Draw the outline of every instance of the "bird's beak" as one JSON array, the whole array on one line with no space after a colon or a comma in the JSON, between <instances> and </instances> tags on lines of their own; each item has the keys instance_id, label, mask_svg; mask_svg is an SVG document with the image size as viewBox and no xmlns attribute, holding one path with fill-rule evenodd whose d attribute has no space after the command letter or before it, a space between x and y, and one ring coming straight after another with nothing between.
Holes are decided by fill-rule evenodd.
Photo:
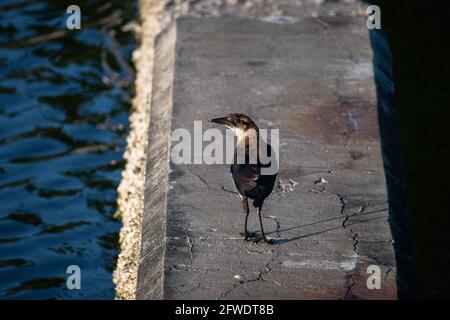
<instances>
[{"instance_id":1,"label":"bird's beak","mask_svg":"<svg viewBox=\"0 0 450 320\"><path fill-rule=\"evenodd\" d=\"M217 118L209 120L209 122L220 124L227 125L229 124L229 122L227 118L228 117L225 117L221 118Z\"/></svg>"}]
</instances>

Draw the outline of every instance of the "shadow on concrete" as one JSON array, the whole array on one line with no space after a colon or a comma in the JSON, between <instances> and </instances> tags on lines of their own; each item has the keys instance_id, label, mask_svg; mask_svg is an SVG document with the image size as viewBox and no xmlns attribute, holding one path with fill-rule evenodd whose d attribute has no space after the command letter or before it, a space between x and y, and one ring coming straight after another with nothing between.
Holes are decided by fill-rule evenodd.
<instances>
[{"instance_id":1,"label":"shadow on concrete","mask_svg":"<svg viewBox=\"0 0 450 320\"><path fill-rule=\"evenodd\" d=\"M426 1L412 0L405 3L401 1L373 0L382 10L382 30L374 30L370 32L372 47L374 54L374 67L377 89L379 118L383 157L388 191L390 224L395 242L395 249L397 264L397 283L399 298L441 299L450 297L450 256L448 252L450 241L448 234L450 223L448 196L450 192L448 180L443 177L450 162L450 137L448 133L450 114L450 84L449 80L450 68L450 43L448 39L450 35L449 21L450 13L448 1Z\"/></svg>"},{"instance_id":2,"label":"shadow on concrete","mask_svg":"<svg viewBox=\"0 0 450 320\"><path fill-rule=\"evenodd\" d=\"M378 117L380 132L382 155L388 193L389 209L389 223L394 242L394 248L397 265L397 279L398 295L400 299L407 298L412 298L414 295L414 260L412 252L412 243L410 225L410 217L407 209L405 183L404 169L401 157L400 144L399 138L397 112L394 101L394 92L395 94L392 72L392 59L386 35L384 31L380 30L370 30L370 37L372 48L374 55L373 62L375 79L377 91Z\"/></svg>"},{"instance_id":3,"label":"shadow on concrete","mask_svg":"<svg viewBox=\"0 0 450 320\"><path fill-rule=\"evenodd\" d=\"M340 216L332 218L310 223L295 226L286 228L277 229L273 231L265 232L266 235L277 234L282 232L294 230L316 225L318 225L332 221L339 220L344 220L346 216ZM282 244L298 240L312 236L321 234L335 230L337 230L344 227L344 225L326 229L310 233L293 237L286 239L274 239L274 244ZM376 220L384 218L385 217L377 217L379 218L374 218L362 220L356 222L345 224L345 228L349 226ZM358 214L356 215L360 216L364 216L368 215L383 212L387 209L381 209ZM265 219L270 217L264 216Z\"/></svg>"}]
</instances>

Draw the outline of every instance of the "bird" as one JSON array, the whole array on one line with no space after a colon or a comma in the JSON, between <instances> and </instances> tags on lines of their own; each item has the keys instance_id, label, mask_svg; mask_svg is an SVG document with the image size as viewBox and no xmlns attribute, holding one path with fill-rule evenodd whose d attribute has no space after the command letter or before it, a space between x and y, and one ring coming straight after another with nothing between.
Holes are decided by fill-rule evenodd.
<instances>
[{"instance_id":1,"label":"bird","mask_svg":"<svg viewBox=\"0 0 450 320\"><path fill-rule=\"evenodd\" d=\"M273 189L278 172L270 172L270 174L263 174L262 169L272 166L270 162L266 164L261 163L260 152L261 143L265 143L267 152L267 157L271 159L270 161L277 161L272 158L273 150L271 146L267 142L259 140L259 128L251 118L244 114L236 113L232 113L225 117L211 119L210 122L223 125L232 130L237 137L237 143L234 152L233 162L230 168L233 181L242 201L245 217L244 236L244 240L248 241L250 235L248 231L247 226L249 211L248 199L253 200L253 207L257 208L261 230L262 238L267 244L274 244L273 240L266 237L262 221L261 212L265 199L270 195ZM245 161L240 161L239 154L239 149L245 152ZM257 159L253 159L255 154L251 152L255 150L251 142L256 142L256 155ZM256 241L261 241L261 238Z\"/></svg>"}]
</instances>

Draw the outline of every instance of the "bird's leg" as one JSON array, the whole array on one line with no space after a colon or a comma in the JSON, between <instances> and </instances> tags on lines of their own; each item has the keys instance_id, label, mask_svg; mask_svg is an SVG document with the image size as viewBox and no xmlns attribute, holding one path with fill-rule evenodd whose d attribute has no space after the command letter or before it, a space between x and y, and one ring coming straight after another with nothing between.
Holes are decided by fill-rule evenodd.
<instances>
[{"instance_id":1,"label":"bird's leg","mask_svg":"<svg viewBox=\"0 0 450 320\"><path fill-rule=\"evenodd\" d=\"M260 224L261 229L262 237L265 242L269 244L273 244L273 240L271 240L267 239L265 235L263 226L261 213L262 205L258 207L258 213Z\"/></svg>"},{"instance_id":2,"label":"bird's leg","mask_svg":"<svg viewBox=\"0 0 450 320\"><path fill-rule=\"evenodd\" d=\"M248 198L245 197L242 199L244 211L245 217L245 223L244 234L245 240L248 240L249 235L248 232L247 228L247 224L249 213Z\"/></svg>"}]
</instances>

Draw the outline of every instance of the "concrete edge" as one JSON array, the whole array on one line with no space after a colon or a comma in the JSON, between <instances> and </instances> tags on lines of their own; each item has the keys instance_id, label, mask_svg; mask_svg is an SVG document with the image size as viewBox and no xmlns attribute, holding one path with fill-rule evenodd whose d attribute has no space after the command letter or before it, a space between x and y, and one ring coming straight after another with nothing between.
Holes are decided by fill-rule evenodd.
<instances>
[{"instance_id":1,"label":"concrete edge","mask_svg":"<svg viewBox=\"0 0 450 320\"><path fill-rule=\"evenodd\" d=\"M120 250L118 254L117 261L113 275L113 282L115 286L115 300L136 300L137 275L141 244L141 222L144 203L144 189L147 160L148 131L150 115L149 100L152 95L152 89L153 75L152 71L154 67L153 59L154 55L154 42L162 27L163 22L169 19L168 15L163 13L166 0L138 0L138 24L132 27L138 42L132 56L132 60L135 66L134 95L129 116L129 130L127 138L127 145L123 157L125 161L120 183L117 189L117 208L114 217L121 221L122 225L119 235L119 242Z\"/></svg>"},{"instance_id":2,"label":"concrete edge","mask_svg":"<svg viewBox=\"0 0 450 320\"><path fill-rule=\"evenodd\" d=\"M176 23L172 21L157 37L155 43L155 59L158 63L154 64L153 93L151 101L150 122L148 140L148 151L145 184L145 199L142 220L141 253L138 271L136 299L164 299L164 267L166 240L166 221L168 185L170 162L170 148L172 101L174 77L176 34ZM147 288L153 288L150 292Z\"/></svg>"}]
</instances>

